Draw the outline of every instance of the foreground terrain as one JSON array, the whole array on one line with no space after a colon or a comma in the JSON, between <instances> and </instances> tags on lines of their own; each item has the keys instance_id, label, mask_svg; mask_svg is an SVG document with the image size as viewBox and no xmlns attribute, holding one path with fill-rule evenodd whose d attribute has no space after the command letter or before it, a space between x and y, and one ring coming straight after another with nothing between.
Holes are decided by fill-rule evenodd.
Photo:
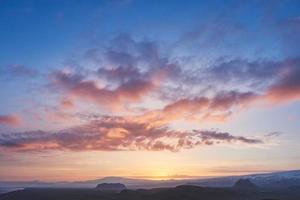
<instances>
[{"instance_id":1,"label":"foreground terrain","mask_svg":"<svg viewBox=\"0 0 300 200\"><path fill-rule=\"evenodd\" d=\"M297 189L277 190L271 190L265 191L259 190L255 191L239 190L231 188L213 188L184 185L172 188L161 188L145 190L144 189L134 190L124 190L119 193L109 193L100 191L96 189L65 189L45 188L29 188L0 195L0 200L107 200L155 200L194 200L198 199L205 200L272 200L300 200L300 193Z\"/></svg>"}]
</instances>

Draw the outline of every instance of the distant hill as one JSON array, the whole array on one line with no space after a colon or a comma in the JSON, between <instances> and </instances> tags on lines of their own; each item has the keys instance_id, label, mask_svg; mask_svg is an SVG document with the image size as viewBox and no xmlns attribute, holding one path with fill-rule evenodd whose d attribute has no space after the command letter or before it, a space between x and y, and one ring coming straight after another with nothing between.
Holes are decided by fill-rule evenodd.
<instances>
[{"instance_id":1,"label":"distant hill","mask_svg":"<svg viewBox=\"0 0 300 200\"><path fill-rule=\"evenodd\" d=\"M135 189L142 188L147 189L161 187L174 187L185 184L209 187L230 187L236 182L240 179L249 179L253 183L259 187L266 188L286 188L294 186L300 186L300 170L295 170L293 171L287 171L270 173L258 174L254 174L238 176L233 176L210 178L202 179L168 180L154 180L140 179L120 177L106 177L98 179L82 181L70 182L43 182L39 181L21 182L0 182L0 187L7 188L23 188L27 187L52 188L95 188L97 184L106 183L120 183L125 184L127 188L131 189Z\"/></svg>"},{"instance_id":2,"label":"distant hill","mask_svg":"<svg viewBox=\"0 0 300 200\"><path fill-rule=\"evenodd\" d=\"M201 199L206 200L242 200L243 195L238 192L227 189L217 188L210 188L202 187L187 185L182 185L172 188L158 188L147 190L138 190L134 191L130 190L125 190L120 193L121 199L140 200L145 200L143 199L150 200L197 200Z\"/></svg>"},{"instance_id":3,"label":"distant hill","mask_svg":"<svg viewBox=\"0 0 300 200\"><path fill-rule=\"evenodd\" d=\"M236 176L219 177L207 179L197 180L192 180L188 182L188 184L201 186L212 187L230 187L236 183L239 179L248 179L257 186L263 188L287 188L293 186L300 186L300 170L295 170L291 171L287 171L268 173L259 174L255 174Z\"/></svg>"},{"instance_id":4,"label":"distant hill","mask_svg":"<svg viewBox=\"0 0 300 200\"><path fill-rule=\"evenodd\" d=\"M233 185L233 189L238 190L243 190L254 191L258 189L258 187L248 179L240 179Z\"/></svg>"},{"instance_id":5,"label":"distant hill","mask_svg":"<svg viewBox=\"0 0 300 200\"><path fill-rule=\"evenodd\" d=\"M125 189L126 189L126 186L124 184L118 183L100 183L102 184L98 184L96 188L98 190L105 192L120 192Z\"/></svg>"}]
</instances>

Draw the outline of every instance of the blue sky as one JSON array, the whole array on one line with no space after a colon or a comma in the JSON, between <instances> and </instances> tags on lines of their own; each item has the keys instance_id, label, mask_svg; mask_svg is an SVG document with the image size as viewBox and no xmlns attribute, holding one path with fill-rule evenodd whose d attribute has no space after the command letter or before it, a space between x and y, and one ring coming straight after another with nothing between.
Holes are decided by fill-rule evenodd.
<instances>
[{"instance_id":1,"label":"blue sky","mask_svg":"<svg viewBox=\"0 0 300 200\"><path fill-rule=\"evenodd\" d=\"M65 180L73 177L63 177L61 169L86 174L75 179L93 178L92 171L97 176L115 175L161 177L182 174L189 176L216 175L225 175L232 166L231 173L266 171L273 171L299 168L299 141L300 97L300 51L300 1L157 1L138 0L74 1L26 1L0 0L0 142L0 161L5 164L0 167L0 179L11 180L35 179L50 180ZM158 157L157 161L141 166L136 156L141 154L151 158ZM54 162L49 155L59 156L56 166L50 173L47 165ZM74 167L76 155L86 165ZM113 167L120 165L119 157L124 158L124 167ZM40 171L30 175L26 172L34 168ZM141 168L135 174L131 172L131 168ZM108 162L98 163L99 158ZM115 159L109 160L111 154Z\"/></svg>"}]
</instances>

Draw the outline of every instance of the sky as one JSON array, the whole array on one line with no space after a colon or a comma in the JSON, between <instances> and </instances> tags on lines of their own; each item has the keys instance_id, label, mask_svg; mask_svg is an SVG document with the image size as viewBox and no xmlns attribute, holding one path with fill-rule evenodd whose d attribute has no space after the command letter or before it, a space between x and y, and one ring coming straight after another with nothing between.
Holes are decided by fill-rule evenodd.
<instances>
[{"instance_id":1,"label":"sky","mask_svg":"<svg viewBox=\"0 0 300 200\"><path fill-rule=\"evenodd\" d=\"M232 1L154 0L73 0L0 0L0 180L11 181L40 180L44 181L85 180L108 176L136 177L154 179L185 178L234 175L299 169L300 165L300 9L300 2L289 0Z\"/></svg>"}]
</instances>

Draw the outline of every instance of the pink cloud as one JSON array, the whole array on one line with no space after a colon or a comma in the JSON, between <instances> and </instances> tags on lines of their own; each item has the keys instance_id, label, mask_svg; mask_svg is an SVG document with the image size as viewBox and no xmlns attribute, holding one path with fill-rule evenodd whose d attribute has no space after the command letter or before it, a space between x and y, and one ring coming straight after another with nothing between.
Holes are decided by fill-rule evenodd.
<instances>
[{"instance_id":1,"label":"pink cloud","mask_svg":"<svg viewBox=\"0 0 300 200\"><path fill-rule=\"evenodd\" d=\"M223 92L211 98L201 97L189 99L183 99L167 104L163 109L149 111L137 116L98 116L89 119L89 122L80 126L74 126L70 128L55 132L35 131L7 134L2 134L0 141L2 148L24 151L55 150L61 150L84 151L90 150L109 151L136 150L159 151L166 150L175 152L184 149L194 148L198 146L219 144L226 143L235 143L258 144L263 142L262 140L240 136L235 136L226 132L210 131L204 130L182 131L173 130L168 127L169 123L175 120L184 118L190 120L194 118L194 115L197 115L199 122L212 118L213 115L223 117L227 115L228 111L238 109L246 104L251 103L255 96L250 93L229 92L229 93Z\"/></svg>"},{"instance_id":2,"label":"pink cloud","mask_svg":"<svg viewBox=\"0 0 300 200\"><path fill-rule=\"evenodd\" d=\"M299 60L298 62L294 62L287 64L289 65L283 69L285 70L282 70L281 78L267 89L265 96L266 99L272 102L277 103L293 101L298 100L300 99L300 78L299 80L300 74Z\"/></svg>"},{"instance_id":3,"label":"pink cloud","mask_svg":"<svg viewBox=\"0 0 300 200\"><path fill-rule=\"evenodd\" d=\"M68 99L63 99L60 103L60 108L63 109L70 109L75 107L75 106L72 100Z\"/></svg>"},{"instance_id":4,"label":"pink cloud","mask_svg":"<svg viewBox=\"0 0 300 200\"><path fill-rule=\"evenodd\" d=\"M15 126L20 124L21 122L21 118L19 116L15 115L0 115L0 126L1 124L4 125Z\"/></svg>"},{"instance_id":5,"label":"pink cloud","mask_svg":"<svg viewBox=\"0 0 300 200\"><path fill-rule=\"evenodd\" d=\"M105 108L118 109L123 108L124 104L129 103L138 102L146 95L157 88L160 82L160 78L159 74L153 74L152 78L143 80L138 77L125 82L121 84L114 88L110 88L106 86L99 86L96 81L90 80L86 80L78 75L69 73L61 72L57 72L53 74L52 73L51 77L53 84L60 89L64 90L66 94L64 96L83 101L88 101Z\"/></svg>"},{"instance_id":6,"label":"pink cloud","mask_svg":"<svg viewBox=\"0 0 300 200\"><path fill-rule=\"evenodd\" d=\"M5 134L0 134L0 147L10 150L25 151L58 150L85 151L89 150L108 151L123 151L134 150L161 151L165 150L175 152L184 149L190 149L198 146L219 144L226 143L235 143L258 144L264 142L258 139L236 136L226 132L208 131L201 130L187 131L176 131L164 126L153 126L150 121L142 123L126 117L103 117L81 126L77 126L56 132L34 131Z\"/></svg>"},{"instance_id":7,"label":"pink cloud","mask_svg":"<svg viewBox=\"0 0 300 200\"><path fill-rule=\"evenodd\" d=\"M140 116L138 116L138 120L150 121L154 124L164 125L176 120L180 119L184 119L190 121L197 121L197 123L206 122L204 121L222 122L234 113L238 111L255 102L259 96L253 93L249 92L241 92L233 91L225 92L223 91L211 98L205 97L186 98L177 100L166 105L163 109L159 110L155 110L147 112Z\"/></svg>"}]
</instances>

